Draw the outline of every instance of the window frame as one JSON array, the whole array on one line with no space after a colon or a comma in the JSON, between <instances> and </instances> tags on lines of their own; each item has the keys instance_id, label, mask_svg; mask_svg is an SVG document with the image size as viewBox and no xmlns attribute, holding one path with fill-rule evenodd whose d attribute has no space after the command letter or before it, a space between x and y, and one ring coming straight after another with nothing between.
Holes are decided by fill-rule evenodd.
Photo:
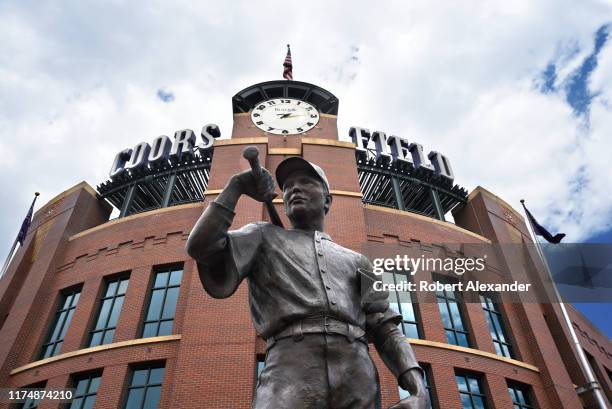
<instances>
[{"instance_id":1,"label":"window frame","mask_svg":"<svg viewBox=\"0 0 612 409\"><path fill-rule=\"evenodd\" d=\"M471 337L464 309L461 293L457 294L456 290L449 292L445 289L441 291L436 291L436 302L437 302L440 314L442 326L449 344L463 347L472 348L473 343ZM455 304L459 313L459 317L461 321L462 330L457 328L450 306L449 300ZM451 323L452 328L445 327L441 304L443 304L446 312ZM453 284L449 278L434 277L433 280L443 284ZM459 343L457 333L462 333L465 337L468 345L463 345ZM448 331L453 333L455 341L454 344L449 338ZM452 297L447 296L448 292L452 294Z\"/></svg>"},{"instance_id":2,"label":"window frame","mask_svg":"<svg viewBox=\"0 0 612 409\"><path fill-rule=\"evenodd\" d=\"M476 396L481 398L483 403L483 408L487 409L491 407L489 400L487 396L487 390L483 374L475 373L466 371L456 370L455 373L455 381L459 395L462 409L472 409L463 407L463 402L462 395L468 395L472 408L476 408L473 397ZM469 380L470 378L476 381L479 389L478 393L472 392L471 389ZM458 377L463 377L468 389L467 391L462 391L459 386L459 382L457 380Z\"/></svg>"},{"instance_id":3,"label":"window frame","mask_svg":"<svg viewBox=\"0 0 612 409\"><path fill-rule=\"evenodd\" d=\"M479 296L485 317L494 346L498 345L501 352L501 355L496 347L495 350L497 355L513 359L517 358L516 352L513 346L512 340L509 336L509 332L506 328L507 324L502 311L498 302L496 302L497 297L495 294L487 293L479 293ZM494 317L497 317L497 322L499 322L500 330L502 335L506 341L502 341L499 337L498 331L494 321ZM503 345L507 348L509 355L505 355ZM490 331L492 326L495 335Z\"/></svg>"},{"instance_id":4,"label":"window frame","mask_svg":"<svg viewBox=\"0 0 612 409\"><path fill-rule=\"evenodd\" d=\"M39 355L39 359L46 359L60 354L62 346L79 302L82 290L81 286L64 289L59 292L59 299L56 305L55 312L53 316L53 320L47 331L40 349ZM53 344L51 355L46 355L47 348ZM67 308L64 308L69 297L73 297L72 298ZM58 331L58 325L63 313L62 323ZM57 331L57 338L52 337Z\"/></svg>"},{"instance_id":5,"label":"window frame","mask_svg":"<svg viewBox=\"0 0 612 409\"><path fill-rule=\"evenodd\" d=\"M23 402L17 403L14 407L17 409L37 409L42 399L37 400L28 398ZM38 382L34 384L26 385L17 389L39 389L46 390L46 385L47 381L41 381L43 382Z\"/></svg>"},{"instance_id":6,"label":"window frame","mask_svg":"<svg viewBox=\"0 0 612 409\"><path fill-rule=\"evenodd\" d=\"M526 384L520 383L515 381L507 380L507 388L514 408L521 409L536 409L537 407L534 403L533 395L531 386ZM520 390L526 402L524 403L519 402L518 395L516 394L516 390ZM517 399L515 401L515 395ZM514 394L511 392L515 392Z\"/></svg>"},{"instance_id":7,"label":"window frame","mask_svg":"<svg viewBox=\"0 0 612 409\"><path fill-rule=\"evenodd\" d=\"M130 276L129 273L122 273L121 275L105 278L104 283L104 289L101 296L98 300L98 309L89 331L87 340L86 347L93 347L108 344L113 342L114 337L117 326L117 322L114 327L109 327L108 324L111 317L118 298L122 297L122 304L118 314L117 321L118 322L125 299L129 285ZM100 316L105 301L110 299L112 301L103 327L99 329L95 328ZM113 296L105 296L111 283L118 283ZM99 343L95 345L91 344L96 333L102 333L102 335ZM125 280L127 281L125 292L121 294L118 293L121 283L121 282ZM113 334L109 342L104 342L107 333L112 330Z\"/></svg>"},{"instance_id":8,"label":"window frame","mask_svg":"<svg viewBox=\"0 0 612 409\"><path fill-rule=\"evenodd\" d=\"M158 405L158 409L161 402L163 383L163 381L166 376L166 364L163 360L162 362L153 362L135 365L130 367L129 380L126 384L125 395L123 402L122 408L125 409L129 401L131 390L140 389L144 389L138 405L139 409L144 409L143 407L146 401L148 388L160 387L160 391ZM135 372L147 369L147 372L145 384L141 385L133 385ZM151 384L149 383L152 370L163 368L163 372L161 382Z\"/></svg>"},{"instance_id":9,"label":"window frame","mask_svg":"<svg viewBox=\"0 0 612 409\"><path fill-rule=\"evenodd\" d=\"M140 338L147 338L159 336L160 329L163 322L172 322L172 329L170 333L164 335L171 335L174 330L174 323L176 316L176 307L178 306L180 298L180 290L184 273L184 264L173 264L175 265L163 266L157 266L153 268L153 272L149 287L146 306L141 324ZM175 306L175 313L172 318L163 319L164 308L168 291L168 289L179 288ZM147 320L154 292L164 288L164 292L159 313L157 319ZM169 285L172 273L179 270L181 271L181 278L178 285ZM162 273L168 273L165 286L161 287L156 287L157 276ZM145 336L146 325L157 322L157 328L154 335Z\"/></svg>"},{"instance_id":10,"label":"window frame","mask_svg":"<svg viewBox=\"0 0 612 409\"><path fill-rule=\"evenodd\" d=\"M254 379L254 389L255 391L259 382L259 377L265 368L265 361L266 355L264 354L256 354L255 358ZM261 363L261 372L259 369Z\"/></svg>"},{"instance_id":11,"label":"window frame","mask_svg":"<svg viewBox=\"0 0 612 409\"><path fill-rule=\"evenodd\" d=\"M82 409L88 397L95 396L94 401L94 407L96 402L99 388L101 383L103 373L102 369L98 371L93 371L84 373L76 374L71 375L71 384L75 390L72 398L70 402L66 404L65 409ZM87 383L84 395L77 395L77 387L80 381L84 380L87 379ZM98 386L95 392L90 392L90 387L93 379L99 378ZM79 407L73 407L74 400L78 398L83 398Z\"/></svg>"},{"instance_id":12,"label":"window frame","mask_svg":"<svg viewBox=\"0 0 612 409\"><path fill-rule=\"evenodd\" d=\"M401 315L402 319L400 329L403 335L410 338L407 333L406 328L409 325L413 325L416 329L417 335L417 339L422 339L422 329L420 323L421 321L419 312L413 300L413 294L409 291L389 291L389 299L388 297L389 305L393 303L397 305L397 312ZM415 321L405 320L401 305L403 303L400 299L400 293L405 293L409 297ZM410 275L394 271L386 271L381 278L384 284L385 274L390 274L393 279L393 284L398 284L397 276L404 276L408 282L412 282ZM390 301L393 296L395 301Z\"/></svg>"}]
</instances>

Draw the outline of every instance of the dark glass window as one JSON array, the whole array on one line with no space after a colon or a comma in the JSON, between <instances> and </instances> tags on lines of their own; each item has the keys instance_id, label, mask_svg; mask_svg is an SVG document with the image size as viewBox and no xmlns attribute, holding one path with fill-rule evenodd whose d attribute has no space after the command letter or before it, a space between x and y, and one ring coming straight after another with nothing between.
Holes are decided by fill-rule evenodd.
<instances>
[{"instance_id":1,"label":"dark glass window","mask_svg":"<svg viewBox=\"0 0 612 409\"><path fill-rule=\"evenodd\" d=\"M37 399L27 398L24 402L20 403L15 406L18 409L31 409L38 408L39 402L40 404L40 399ZM22 388L18 388L21 389L35 389L42 390L46 387L46 382L42 382L37 384L25 386Z\"/></svg>"},{"instance_id":2,"label":"dark glass window","mask_svg":"<svg viewBox=\"0 0 612 409\"><path fill-rule=\"evenodd\" d=\"M417 316L413 305L410 292L404 291L390 291L388 301L389 299L390 308L402 315L402 322L400 328L406 337L413 338L420 338ZM382 277L383 283L396 284L403 282L408 281L408 275L392 272L385 272Z\"/></svg>"},{"instance_id":3,"label":"dark glass window","mask_svg":"<svg viewBox=\"0 0 612 409\"><path fill-rule=\"evenodd\" d=\"M462 404L462 409L487 409L486 400L480 378L474 375L456 374L456 380Z\"/></svg>"},{"instance_id":4,"label":"dark glass window","mask_svg":"<svg viewBox=\"0 0 612 409\"><path fill-rule=\"evenodd\" d=\"M81 376L75 380L76 389L74 393L73 398L68 409L92 409L94 406L101 378L101 374L90 374L92 375Z\"/></svg>"},{"instance_id":5,"label":"dark glass window","mask_svg":"<svg viewBox=\"0 0 612 409\"><path fill-rule=\"evenodd\" d=\"M93 347L98 345L111 343L114 335L117 323L121 310L128 285L129 279L124 277L111 280L107 282L105 292L100 302L100 307L94 327L90 333L89 347Z\"/></svg>"},{"instance_id":6,"label":"dark glass window","mask_svg":"<svg viewBox=\"0 0 612 409\"><path fill-rule=\"evenodd\" d=\"M156 272L147 313L144 324L142 337L149 337L167 335L172 334L172 328L179 292L182 275L182 268L173 268L169 269L160 270Z\"/></svg>"},{"instance_id":7,"label":"dark glass window","mask_svg":"<svg viewBox=\"0 0 612 409\"><path fill-rule=\"evenodd\" d=\"M480 297L481 303L485 314L489 329L494 345L497 354L505 357L514 358L511 344L509 339L506 334L501 313L498 305L494 303L491 296L481 294Z\"/></svg>"},{"instance_id":8,"label":"dark glass window","mask_svg":"<svg viewBox=\"0 0 612 409\"><path fill-rule=\"evenodd\" d=\"M257 386L259 382L259 378L264 369L265 365L265 355L257 355L256 360L256 366L255 371L256 369L255 383L255 387Z\"/></svg>"},{"instance_id":9,"label":"dark glass window","mask_svg":"<svg viewBox=\"0 0 612 409\"><path fill-rule=\"evenodd\" d=\"M432 408L436 407L434 403L433 395L430 381L429 380L428 370L424 368L424 381L429 397L430 403ZM404 399L410 396L410 393L407 391L398 386L398 388L400 399Z\"/></svg>"},{"instance_id":10,"label":"dark glass window","mask_svg":"<svg viewBox=\"0 0 612 409\"><path fill-rule=\"evenodd\" d=\"M37 400L29 398L28 397L25 401L18 406L19 409L31 409L38 408L40 401L39 399Z\"/></svg>"},{"instance_id":11,"label":"dark glass window","mask_svg":"<svg viewBox=\"0 0 612 409\"><path fill-rule=\"evenodd\" d=\"M80 296L80 289L78 290L74 290L62 294L58 310L55 317L54 321L46 341L43 345L41 354L41 358L47 358L59 354L60 352L63 341L68 329Z\"/></svg>"},{"instance_id":12,"label":"dark glass window","mask_svg":"<svg viewBox=\"0 0 612 409\"><path fill-rule=\"evenodd\" d=\"M529 391L527 386L512 384L508 384L508 390L510 395L513 403L513 409L533 409L534 407L531 402Z\"/></svg>"},{"instance_id":13,"label":"dark glass window","mask_svg":"<svg viewBox=\"0 0 612 409\"><path fill-rule=\"evenodd\" d=\"M164 372L164 366L157 366L139 369L135 369L132 374L132 378L130 384L124 409L156 409L159 403Z\"/></svg>"},{"instance_id":14,"label":"dark glass window","mask_svg":"<svg viewBox=\"0 0 612 409\"><path fill-rule=\"evenodd\" d=\"M258 356L257 359L257 365L256 369L257 373L256 372L257 379L258 379L262 372L265 366L265 356Z\"/></svg>"},{"instance_id":15,"label":"dark glass window","mask_svg":"<svg viewBox=\"0 0 612 409\"><path fill-rule=\"evenodd\" d=\"M438 304L447 339L450 344L468 347L470 346L468 332L464 324L457 296L454 291L441 290L436 292Z\"/></svg>"}]
</instances>

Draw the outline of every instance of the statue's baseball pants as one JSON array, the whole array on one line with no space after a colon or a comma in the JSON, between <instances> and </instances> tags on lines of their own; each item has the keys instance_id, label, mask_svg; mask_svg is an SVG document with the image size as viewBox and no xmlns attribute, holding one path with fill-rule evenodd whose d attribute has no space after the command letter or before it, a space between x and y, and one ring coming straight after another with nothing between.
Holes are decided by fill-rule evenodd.
<instances>
[{"instance_id":1,"label":"statue's baseball pants","mask_svg":"<svg viewBox=\"0 0 612 409\"><path fill-rule=\"evenodd\" d=\"M360 341L349 342L346 337L340 335L318 334L306 334L302 340L295 340L291 337L281 339L268 349L265 366L259 378L253 405L253 409L380 409L380 391L377 371L368 353L367 345Z\"/></svg>"}]
</instances>

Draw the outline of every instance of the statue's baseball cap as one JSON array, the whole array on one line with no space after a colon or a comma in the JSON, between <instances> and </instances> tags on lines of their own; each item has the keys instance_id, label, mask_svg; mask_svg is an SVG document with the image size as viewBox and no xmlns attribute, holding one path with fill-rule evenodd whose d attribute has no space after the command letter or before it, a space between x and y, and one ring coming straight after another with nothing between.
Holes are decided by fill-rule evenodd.
<instances>
[{"instance_id":1,"label":"statue's baseball cap","mask_svg":"<svg viewBox=\"0 0 612 409\"><path fill-rule=\"evenodd\" d=\"M279 186L283 191L285 181L290 174L300 170L308 172L323 182L328 194L330 192L329 183L325 174L321 167L300 157L289 157L281 162L276 169L276 179Z\"/></svg>"}]
</instances>

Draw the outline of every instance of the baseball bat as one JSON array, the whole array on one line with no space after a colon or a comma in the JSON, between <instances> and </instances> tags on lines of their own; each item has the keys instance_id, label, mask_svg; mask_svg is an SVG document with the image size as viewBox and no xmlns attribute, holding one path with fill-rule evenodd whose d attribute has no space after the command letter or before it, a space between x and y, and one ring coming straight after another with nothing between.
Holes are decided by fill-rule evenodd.
<instances>
[{"instance_id":1,"label":"baseball bat","mask_svg":"<svg viewBox=\"0 0 612 409\"><path fill-rule=\"evenodd\" d=\"M249 161L251 168L253 174L256 180L261 178L262 173L262 169L259 160L259 152L256 146L249 146L244 149L243 153L243 157ZM271 200L269 200L264 202L272 223L277 226L284 228L283 224Z\"/></svg>"}]
</instances>

